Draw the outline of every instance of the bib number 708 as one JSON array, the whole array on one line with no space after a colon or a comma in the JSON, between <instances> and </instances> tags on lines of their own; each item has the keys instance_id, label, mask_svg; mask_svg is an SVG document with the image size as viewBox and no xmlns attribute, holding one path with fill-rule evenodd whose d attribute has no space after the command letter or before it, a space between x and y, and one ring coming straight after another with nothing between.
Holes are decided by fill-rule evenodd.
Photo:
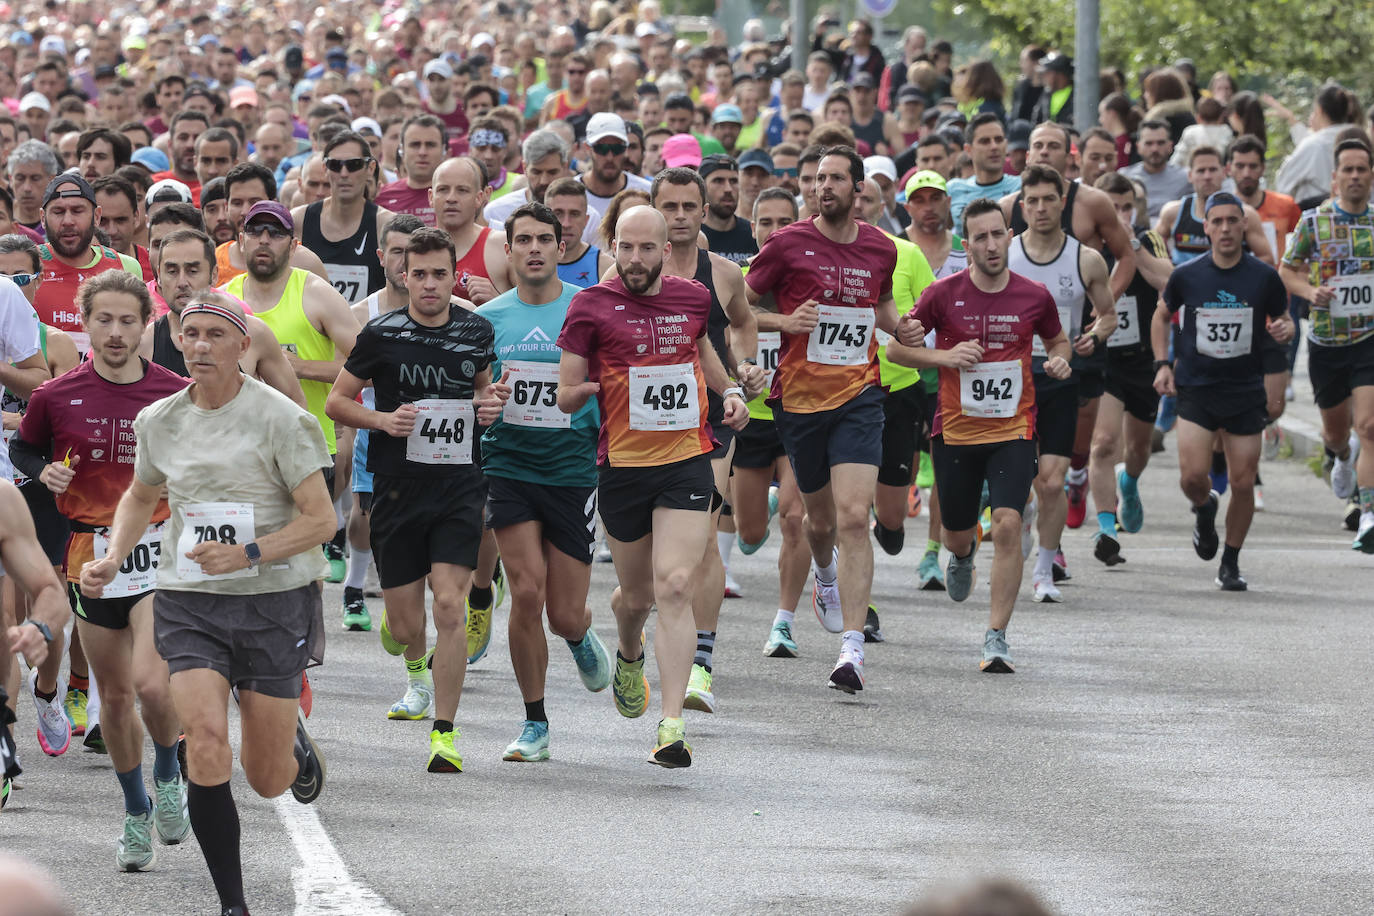
<instances>
[{"instance_id":1,"label":"bib number 708","mask_svg":"<svg viewBox=\"0 0 1374 916\"><path fill-rule=\"evenodd\" d=\"M195 543L214 542L232 545L237 544L237 529L232 525L224 524L219 526L209 525L198 525L194 526Z\"/></svg>"}]
</instances>

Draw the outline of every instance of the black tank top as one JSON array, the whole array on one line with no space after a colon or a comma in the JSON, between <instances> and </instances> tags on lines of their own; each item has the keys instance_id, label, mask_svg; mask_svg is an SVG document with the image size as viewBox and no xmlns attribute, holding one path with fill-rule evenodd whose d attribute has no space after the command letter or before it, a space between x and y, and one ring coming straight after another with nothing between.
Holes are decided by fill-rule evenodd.
<instances>
[{"instance_id":1,"label":"black tank top","mask_svg":"<svg viewBox=\"0 0 1374 916\"><path fill-rule=\"evenodd\" d=\"M1173 225L1171 235L1173 246L1172 260L1175 265L1181 265L1210 250L1210 241L1207 237L1202 223L1195 215L1194 210L1196 194L1188 194L1180 199L1178 213Z\"/></svg>"},{"instance_id":2,"label":"black tank top","mask_svg":"<svg viewBox=\"0 0 1374 916\"><path fill-rule=\"evenodd\" d=\"M183 377L189 377L189 372L185 363L183 353L176 347L170 332L169 315L163 315L155 321L153 328L153 337L152 362Z\"/></svg>"},{"instance_id":3,"label":"black tank top","mask_svg":"<svg viewBox=\"0 0 1374 916\"><path fill-rule=\"evenodd\" d=\"M319 257L324 264L331 283L350 304L360 301L372 293L382 289L386 281L384 269L376 253L380 246L376 233L377 205L370 201L365 204L363 216L357 231L347 239L333 242L324 236L321 227L321 215L324 202L320 201L308 206L303 217L301 243Z\"/></svg>"},{"instance_id":4,"label":"black tank top","mask_svg":"<svg viewBox=\"0 0 1374 916\"><path fill-rule=\"evenodd\" d=\"M707 326L707 336L720 359L728 367L726 332L729 323L714 286L712 263L710 253L704 250L698 249L697 256L697 268L693 278L704 285L710 294L711 306ZM723 399L708 388L708 418L713 426L719 426L723 421Z\"/></svg>"},{"instance_id":5,"label":"black tank top","mask_svg":"<svg viewBox=\"0 0 1374 916\"><path fill-rule=\"evenodd\" d=\"M1063 211L1061 215L1061 226L1064 232L1071 237L1077 238L1073 230L1073 210L1078 182L1068 182ZM1018 235L1028 230L1028 224L1025 220L1021 205L1022 196L1019 191L1012 205L1011 224L1012 235Z\"/></svg>"},{"instance_id":6,"label":"black tank top","mask_svg":"<svg viewBox=\"0 0 1374 916\"><path fill-rule=\"evenodd\" d=\"M871 150L876 151L878 145L885 142L884 130L885 112L876 109L874 115L867 124L860 124L856 121L851 123L851 127L857 139L867 142Z\"/></svg>"},{"instance_id":7,"label":"black tank top","mask_svg":"<svg viewBox=\"0 0 1374 916\"><path fill-rule=\"evenodd\" d=\"M1107 353L1112 362L1116 362L1153 356L1150 338L1150 328L1160 294L1137 268L1122 297L1117 301L1118 323L1134 322L1139 331L1131 336L1140 338L1136 344L1099 348ZM1168 252L1161 239L1151 229L1137 229L1134 234L1143 247L1156 257L1166 257ZM1109 272L1115 267L1115 259L1109 251L1103 253ZM1125 314L1132 302L1134 306L1133 314Z\"/></svg>"}]
</instances>

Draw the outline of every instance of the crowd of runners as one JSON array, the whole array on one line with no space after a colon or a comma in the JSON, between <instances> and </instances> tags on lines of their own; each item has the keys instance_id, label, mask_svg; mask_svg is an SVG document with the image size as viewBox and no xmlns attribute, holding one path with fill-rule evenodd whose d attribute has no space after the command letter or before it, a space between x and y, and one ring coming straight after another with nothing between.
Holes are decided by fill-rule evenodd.
<instances>
[{"instance_id":1,"label":"crowd of runners","mask_svg":"<svg viewBox=\"0 0 1374 916\"><path fill-rule=\"evenodd\" d=\"M649 653L659 682L649 761L673 769L694 763L685 711L715 713L714 646L723 603L741 592L729 569L778 537L776 614L755 613L764 656L797 658L799 612L839 639L827 686L852 695L865 689L865 646L884 639L872 591L876 544L918 589L966 602L982 569L990 584L987 629L969 656L987 674L1014 672L1008 634L1016 599L1071 603L1060 582L1127 561L1129 538L1147 525L1139 479L1172 437L1183 498L1149 515L1192 513L1192 548L1223 591L1245 591L1240 554L1261 499L1260 455L1276 450L1297 350L1305 340L1336 516L1354 532L1353 549L1374 554L1374 157L1364 115L1349 90L1323 85L1306 122L1219 72L1202 88L1188 60L1141 74L1140 99L1119 73L1105 72L1098 124L1073 125L1073 63L1062 53L1026 47L1011 91L988 60L954 63L954 48L913 25L889 43L868 22L816 17L799 72L787 42L748 22L744 42L679 35L654 1L379 9L364 17L302 9L300 22L262 9L221 19L183 4L142 9L87 3L83 22L20 14L0 49L0 363L6 447L0 450L2 804L27 752L61 756L76 742L108 756L124 803L117 867L151 869L159 846L197 839L226 915L246 913L229 735L230 700L242 725L237 757L254 792L312 802L326 785L325 757L306 728L326 631L377 632L398 681L376 714L432 722L425 744L399 746L434 774L463 770L458 714L466 669L486 656L499 609L508 597L509 655L523 703L505 761L549 760L546 627L567 645L583 685L632 719L651 710ZM588 605L594 562L610 560L617 584L608 608ZM1295 150L1278 164L1269 153L1265 117L1290 121ZM1089 525L1093 557L1064 555L1063 532ZM343 583L342 606L325 607L323 582Z\"/></svg>"}]
</instances>

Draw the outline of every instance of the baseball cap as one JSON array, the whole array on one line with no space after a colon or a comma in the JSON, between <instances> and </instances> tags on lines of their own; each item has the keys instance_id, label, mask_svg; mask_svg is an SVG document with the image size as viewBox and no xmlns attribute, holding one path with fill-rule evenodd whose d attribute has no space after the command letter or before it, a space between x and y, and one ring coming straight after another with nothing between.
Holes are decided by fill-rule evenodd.
<instances>
[{"instance_id":1,"label":"baseball cap","mask_svg":"<svg viewBox=\"0 0 1374 916\"><path fill-rule=\"evenodd\" d=\"M1208 214L1214 207L1221 206L1234 206L1243 211L1244 207L1241 201L1236 195L1226 191L1217 191L1207 198L1204 209L1204 215Z\"/></svg>"},{"instance_id":2,"label":"baseball cap","mask_svg":"<svg viewBox=\"0 0 1374 916\"><path fill-rule=\"evenodd\" d=\"M495 47L495 40L491 34L487 32L480 32L474 36L470 42L470 49L476 50L484 45L490 45Z\"/></svg>"},{"instance_id":3,"label":"baseball cap","mask_svg":"<svg viewBox=\"0 0 1374 916\"><path fill-rule=\"evenodd\" d=\"M947 111L941 114L937 122L937 130L951 124L967 124L967 116L957 110L953 111Z\"/></svg>"},{"instance_id":4,"label":"baseball cap","mask_svg":"<svg viewBox=\"0 0 1374 916\"><path fill-rule=\"evenodd\" d=\"M896 167L894 161L886 156L869 156L863 162L865 179L877 176L886 177L890 182L895 183L897 179Z\"/></svg>"},{"instance_id":5,"label":"baseball cap","mask_svg":"<svg viewBox=\"0 0 1374 916\"><path fill-rule=\"evenodd\" d=\"M208 204L228 198L224 179L221 175L202 185L200 199L200 205L202 209Z\"/></svg>"},{"instance_id":6,"label":"baseball cap","mask_svg":"<svg viewBox=\"0 0 1374 916\"><path fill-rule=\"evenodd\" d=\"M738 163L731 155L716 153L703 157L698 167L699 174L704 177L717 170L738 170Z\"/></svg>"},{"instance_id":7,"label":"baseball cap","mask_svg":"<svg viewBox=\"0 0 1374 916\"><path fill-rule=\"evenodd\" d=\"M909 101L915 101L919 102L924 106L929 104L923 92L916 85L905 85L898 91L897 100L899 104Z\"/></svg>"},{"instance_id":8,"label":"baseball cap","mask_svg":"<svg viewBox=\"0 0 1374 916\"><path fill-rule=\"evenodd\" d=\"M187 185L177 180L169 178L158 181L151 186L145 198L145 205L150 206L154 203L161 202L171 202L192 203L192 193Z\"/></svg>"},{"instance_id":9,"label":"baseball cap","mask_svg":"<svg viewBox=\"0 0 1374 916\"><path fill-rule=\"evenodd\" d=\"M1007 133L1007 151L1026 151L1029 147L1029 140L1032 129L1030 122L1024 119L1015 119L1010 123Z\"/></svg>"},{"instance_id":10,"label":"baseball cap","mask_svg":"<svg viewBox=\"0 0 1374 916\"><path fill-rule=\"evenodd\" d=\"M46 111L51 111L51 103L41 92L31 91L23 96L19 106L20 112L36 108Z\"/></svg>"},{"instance_id":11,"label":"baseball cap","mask_svg":"<svg viewBox=\"0 0 1374 916\"><path fill-rule=\"evenodd\" d=\"M203 48L211 44L219 45L219 38L212 33L208 33L200 37L197 42L199 47Z\"/></svg>"},{"instance_id":12,"label":"baseball cap","mask_svg":"<svg viewBox=\"0 0 1374 916\"><path fill-rule=\"evenodd\" d=\"M130 35L125 37L122 43L123 50L146 50L147 46L147 41L145 36L141 35Z\"/></svg>"},{"instance_id":13,"label":"baseball cap","mask_svg":"<svg viewBox=\"0 0 1374 916\"><path fill-rule=\"evenodd\" d=\"M42 205L44 209L54 198L84 198L92 204L96 204L95 193L91 186L78 172L65 172L55 177L48 185L44 195Z\"/></svg>"},{"instance_id":14,"label":"baseball cap","mask_svg":"<svg viewBox=\"0 0 1374 916\"><path fill-rule=\"evenodd\" d=\"M284 228L290 231L294 231L294 222L290 212L285 206L278 202L269 200L263 200L251 206L244 216L244 224L246 225L258 216L266 216L277 222Z\"/></svg>"},{"instance_id":15,"label":"baseball cap","mask_svg":"<svg viewBox=\"0 0 1374 916\"><path fill-rule=\"evenodd\" d=\"M285 48L283 58L285 65L289 68L297 68L302 66L304 61L303 49L298 45L289 45Z\"/></svg>"},{"instance_id":16,"label":"baseball cap","mask_svg":"<svg viewBox=\"0 0 1374 916\"><path fill-rule=\"evenodd\" d=\"M131 154L131 163L142 166L151 173L155 173L168 170L170 166L169 157L163 152L153 147L140 147Z\"/></svg>"},{"instance_id":17,"label":"baseball cap","mask_svg":"<svg viewBox=\"0 0 1374 916\"><path fill-rule=\"evenodd\" d=\"M259 106L259 97L257 92L253 87L247 86L241 86L230 90L228 98L230 107L237 107L241 105L249 105L255 107Z\"/></svg>"},{"instance_id":18,"label":"baseball cap","mask_svg":"<svg viewBox=\"0 0 1374 916\"><path fill-rule=\"evenodd\" d=\"M358 117L351 122L350 127L353 131L358 133L369 132L378 137L382 137L383 133L381 126L376 120L368 117Z\"/></svg>"},{"instance_id":19,"label":"baseball cap","mask_svg":"<svg viewBox=\"0 0 1374 916\"><path fill-rule=\"evenodd\" d=\"M772 159L768 152L760 149L752 149L745 152L738 160L738 166L741 171L751 167L764 169L770 176L773 172L774 164Z\"/></svg>"},{"instance_id":20,"label":"baseball cap","mask_svg":"<svg viewBox=\"0 0 1374 916\"><path fill-rule=\"evenodd\" d=\"M292 92L292 97L293 101L298 101L302 95L309 93L313 93L315 86L314 80L304 79L297 83Z\"/></svg>"},{"instance_id":21,"label":"baseball cap","mask_svg":"<svg viewBox=\"0 0 1374 916\"><path fill-rule=\"evenodd\" d=\"M342 109L345 114L351 117L351 107L347 101L341 95L335 94L330 94L317 99L317 103L329 104L334 105Z\"/></svg>"},{"instance_id":22,"label":"baseball cap","mask_svg":"<svg viewBox=\"0 0 1374 916\"><path fill-rule=\"evenodd\" d=\"M670 136L665 140L661 150L661 156L666 167L698 167L702 161L701 147L697 139L691 134L684 133Z\"/></svg>"},{"instance_id":23,"label":"baseball cap","mask_svg":"<svg viewBox=\"0 0 1374 916\"><path fill-rule=\"evenodd\" d=\"M623 142L628 142L628 133L623 118L613 113L607 112L601 112L592 116L587 125L585 136L586 142L590 144L605 137L613 137Z\"/></svg>"},{"instance_id":24,"label":"baseball cap","mask_svg":"<svg viewBox=\"0 0 1374 916\"><path fill-rule=\"evenodd\" d=\"M15 30L10 34L9 39L10 44L17 46L32 46L33 42L33 37L28 31L22 30Z\"/></svg>"},{"instance_id":25,"label":"baseball cap","mask_svg":"<svg viewBox=\"0 0 1374 916\"><path fill-rule=\"evenodd\" d=\"M426 63L422 70L422 74L423 78L427 79L432 75L436 74L445 79L451 79L453 76L453 70L444 60L436 58Z\"/></svg>"},{"instance_id":26,"label":"baseball cap","mask_svg":"<svg viewBox=\"0 0 1374 916\"><path fill-rule=\"evenodd\" d=\"M45 54L51 53L65 56L66 52L66 43L62 37L54 35L48 35L41 40L39 46L40 53Z\"/></svg>"},{"instance_id":27,"label":"baseball cap","mask_svg":"<svg viewBox=\"0 0 1374 916\"><path fill-rule=\"evenodd\" d=\"M653 24L649 22L640 22L636 27L634 34L636 38L653 36L657 34L657 30Z\"/></svg>"},{"instance_id":28,"label":"baseball cap","mask_svg":"<svg viewBox=\"0 0 1374 916\"><path fill-rule=\"evenodd\" d=\"M918 172L907 181L904 192L908 198L916 191L923 188L935 188L948 194L946 179L937 172L930 170L923 170Z\"/></svg>"},{"instance_id":29,"label":"baseball cap","mask_svg":"<svg viewBox=\"0 0 1374 916\"><path fill-rule=\"evenodd\" d=\"M348 52L345 48L339 47L331 47L326 53L326 60L339 60L346 61L348 57Z\"/></svg>"},{"instance_id":30,"label":"baseball cap","mask_svg":"<svg viewBox=\"0 0 1374 916\"><path fill-rule=\"evenodd\" d=\"M94 68L93 75L95 79L113 78L117 76L118 72L116 67L108 65L99 65Z\"/></svg>"},{"instance_id":31,"label":"baseball cap","mask_svg":"<svg viewBox=\"0 0 1374 916\"><path fill-rule=\"evenodd\" d=\"M711 124L730 123L743 124L743 118L741 109L737 105L729 104L724 104L716 107L712 115Z\"/></svg>"},{"instance_id":32,"label":"baseball cap","mask_svg":"<svg viewBox=\"0 0 1374 916\"><path fill-rule=\"evenodd\" d=\"M851 84L853 88L873 89L877 87L872 74L865 72L861 72L852 79Z\"/></svg>"},{"instance_id":33,"label":"baseball cap","mask_svg":"<svg viewBox=\"0 0 1374 916\"><path fill-rule=\"evenodd\" d=\"M1074 68L1072 59L1066 55L1056 52L1048 55L1040 62L1038 70L1049 72L1056 72L1066 75L1073 76Z\"/></svg>"}]
</instances>

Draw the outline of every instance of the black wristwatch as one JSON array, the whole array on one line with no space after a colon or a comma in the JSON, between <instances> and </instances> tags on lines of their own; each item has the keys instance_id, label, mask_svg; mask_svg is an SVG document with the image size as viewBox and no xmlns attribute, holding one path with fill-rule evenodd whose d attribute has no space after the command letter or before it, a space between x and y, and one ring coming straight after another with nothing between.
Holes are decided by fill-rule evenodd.
<instances>
[{"instance_id":1,"label":"black wristwatch","mask_svg":"<svg viewBox=\"0 0 1374 916\"><path fill-rule=\"evenodd\" d=\"M756 360L752 358L746 358L738 361L738 365L744 365L757 366Z\"/></svg>"},{"instance_id":2,"label":"black wristwatch","mask_svg":"<svg viewBox=\"0 0 1374 916\"><path fill-rule=\"evenodd\" d=\"M1155 374L1162 368L1167 367L1173 370L1173 361L1165 359L1158 359L1154 361L1153 367Z\"/></svg>"},{"instance_id":3,"label":"black wristwatch","mask_svg":"<svg viewBox=\"0 0 1374 916\"><path fill-rule=\"evenodd\" d=\"M53 635L50 629L46 624L36 620L29 619L24 621L24 624L33 626L43 635L47 643L51 643L53 639Z\"/></svg>"},{"instance_id":4,"label":"black wristwatch","mask_svg":"<svg viewBox=\"0 0 1374 916\"><path fill-rule=\"evenodd\" d=\"M250 568L256 568L261 561L261 552L256 542L250 542L244 545L244 551Z\"/></svg>"}]
</instances>

